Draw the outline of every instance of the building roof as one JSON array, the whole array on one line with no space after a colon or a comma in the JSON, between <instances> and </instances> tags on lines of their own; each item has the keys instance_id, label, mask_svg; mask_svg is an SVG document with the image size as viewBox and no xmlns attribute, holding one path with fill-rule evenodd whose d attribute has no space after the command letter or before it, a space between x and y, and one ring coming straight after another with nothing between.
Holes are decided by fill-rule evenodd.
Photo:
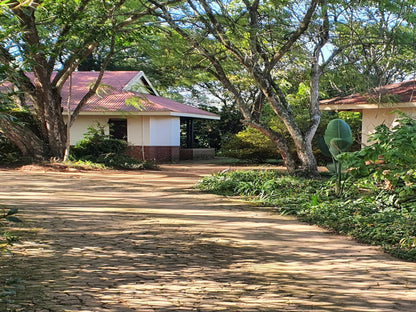
<instances>
[{"instance_id":1,"label":"building roof","mask_svg":"<svg viewBox=\"0 0 416 312\"><path fill-rule=\"evenodd\" d=\"M90 98L82 109L80 115L114 114L121 115L129 114L136 115L164 115L182 117L187 117L220 120L218 115L184 104L159 96L158 94L142 71L106 71L102 79L98 92ZM70 109L74 110L77 105L98 77L99 72L89 71L77 71L72 73L72 84L70 100ZM66 110L69 94L69 78L61 91L62 101L62 105ZM33 79L33 73L28 73L29 78Z\"/></svg>"},{"instance_id":2,"label":"building roof","mask_svg":"<svg viewBox=\"0 0 416 312\"><path fill-rule=\"evenodd\" d=\"M364 94L358 93L343 97L338 97L320 101L320 110L358 110L380 108L393 108L416 107L416 80L410 80L408 81L390 84L382 87L375 88Z\"/></svg>"},{"instance_id":3,"label":"building roof","mask_svg":"<svg viewBox=\"0 0 416 312\"><path fill-rule=\"evenodd\" d=\"M97 94L90 98L80 113L82 115L94 115L98 113L107 114L112 114L116 113L121 114L158 115L164 115L210 119L219 119L218 115L184 104L159 96L143 73L138 71L106 71L101 82L102 87ZM73 73L72 79L71 104L71 109L75 109L76 105L88 91L89 87L95 80L98 76L99 72L82 72L78 71ZM63 106L67 103L69 91L69 78L61 91ZM138 90L142 92L132 91Z\"/></svg>"}]
</instances>

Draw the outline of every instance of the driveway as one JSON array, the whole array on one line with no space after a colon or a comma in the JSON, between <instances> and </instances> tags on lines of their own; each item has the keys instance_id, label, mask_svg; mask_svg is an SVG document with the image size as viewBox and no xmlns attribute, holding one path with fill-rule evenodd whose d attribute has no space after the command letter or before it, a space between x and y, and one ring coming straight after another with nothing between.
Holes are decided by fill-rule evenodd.
<instances>
[{"instance_id":1,"label":"driveway","mask_svg":"<svg viewBox=\"0 0 416 312\"><path fill-rule=\"evenodd\" d=\"M416 264L398 260L383 253L377 248L359 244L350 239L334 235L321 229L240 201L197 192L191 187L202 176L225 168L220 166L205 164L163 165L160 171L123 172L119 171L65 172L30 170L1 170L0 204L19 208L24 224L13 230L23 239L13 247L14 255L0 257L0 282L10 276L22 278L25 290L19 291L14 303L0 305L0 311L229 311L416 311Z\"/></svg>"}]
</instances>

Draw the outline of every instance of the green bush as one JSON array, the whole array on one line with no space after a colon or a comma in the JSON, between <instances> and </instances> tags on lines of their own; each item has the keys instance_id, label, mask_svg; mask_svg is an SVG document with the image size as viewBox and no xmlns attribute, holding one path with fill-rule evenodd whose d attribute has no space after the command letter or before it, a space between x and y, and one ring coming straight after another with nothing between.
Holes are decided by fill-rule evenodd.
<instances>
[{"instance_id":1,"label":"green bush","mask_svg":"<svg viewBox=\"0 0 416 312\"><path fill-rule=\"evenodd\" d=\"M260 132L254 128L248 127L248 128L238 133L230 138L228 142L223 142L221 150L222 155L229 157L245 160L249 160L253 162L264 162L268 159L273 159L280 158L280 154L274 143Z\"/></svg>"},{"instance_id":2,"label":"green bush","mask_svg":"<svg viewBox=\"0 0 416 312\"><path fill-rule=\"evenodd\" d=\"M103 155L110 153L121 154L119 153L124 153L127 147L127 142L120 140L111 138L110 136L105 134L104 127L99 124L97 128L89 127L87 132L82 140L75 145L71 150L71 155L76 159L91 160L96 159Z\"/></svg>"},{"instance_id":3,"label":"green bush","mask_svg":"<svg viewBox=\"0 0 416 312\"><path fill-rule=\"evenodd\" d=\"M70 160L91 163L96 163L103 164L108 167L120 169L142 169L147 168L150 166L154 167L156 164L152 164L140 162L133 158L125 154L127 147L127 142L122 140L114 139L108 135L106 135L103 126L98 125L98 128L89 127L85 136L77 145L70 149L71 153Z\"/></svg>"},{"instance_id":4,"label":"green bush","mask_svg":"<svg viewBox=\"0 0 416 312\"><path fill-rule=\"evenodd\" d=\"M8 251L8 246L12 245L13 242L17 240L16 236L6 231L3 231L2 227L3 227L6 222L22 222L19 218L14 215L18 213L18 209L7 209L4 207L0 206L1 211L0 216L0 255Z\"/></svg>"},{"instance_id":5,"label":"green bush","mask_svg":"<svg viewBox=\"0 0 416 312\"><path fill-rule=\"evenodd\" d=\"M377 187L377 196L384 197L384 201L391 201L394 197L396 206L402 204L415 202L416 188L416 121L406 115L400 114L401 117L394 128L390 129L383 124L377 127L375 133L370 136L370 145L357 152L340 155L341 159L351 168L350 174L354 183L359 183L366 188L372 188Z\"/></svg>"}]
</instances>

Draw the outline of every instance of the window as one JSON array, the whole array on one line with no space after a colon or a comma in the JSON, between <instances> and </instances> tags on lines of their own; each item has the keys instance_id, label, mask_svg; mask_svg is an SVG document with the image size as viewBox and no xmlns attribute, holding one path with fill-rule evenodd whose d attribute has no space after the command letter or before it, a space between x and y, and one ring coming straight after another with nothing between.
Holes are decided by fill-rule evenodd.
<instances>
[{"instance_id":1,"label":"window","mask_svg":"<svg viewBox=\"0 0 416 312\"><path fill-rule=\"evenodd\" d=\"M127 141L127 119L123 119L115 118L113 119L109 119L108 123L110 128L109 132L111 137L113 138L122 140Z\"/></svg>"}]
</instances>

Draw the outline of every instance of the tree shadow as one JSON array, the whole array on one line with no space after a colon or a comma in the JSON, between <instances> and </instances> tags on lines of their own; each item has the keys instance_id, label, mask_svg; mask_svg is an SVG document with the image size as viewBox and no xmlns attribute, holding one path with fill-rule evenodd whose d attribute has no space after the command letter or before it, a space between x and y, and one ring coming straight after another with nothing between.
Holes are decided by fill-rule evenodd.
<instances>
[{"instance_id":1,"label":"tree shadow","mask_svg":"<svg viewBox=\"0 0 416 312\"><path fill-rule=\"evenodd\" d=\"M16 207L20 208L25 224L20 228L22 237L30 237L15 248L15 256L2 259L0 277L12 274L24 278L25 291L19 293L14 304L0 305L0 309L9 311L121 311L413 311L416 300L416 265L397 260L381 253L375 248L361 245L296 221L292 218L279 216L236 202L232 202L214 195L185 192L177 185L189 183L187 178L173 177L169 181L162 171L138 176L128 174L105 176L94 175L30 174L6 174L0 196L1 202L14 201Z\"/></svg>"}]
</instances>

